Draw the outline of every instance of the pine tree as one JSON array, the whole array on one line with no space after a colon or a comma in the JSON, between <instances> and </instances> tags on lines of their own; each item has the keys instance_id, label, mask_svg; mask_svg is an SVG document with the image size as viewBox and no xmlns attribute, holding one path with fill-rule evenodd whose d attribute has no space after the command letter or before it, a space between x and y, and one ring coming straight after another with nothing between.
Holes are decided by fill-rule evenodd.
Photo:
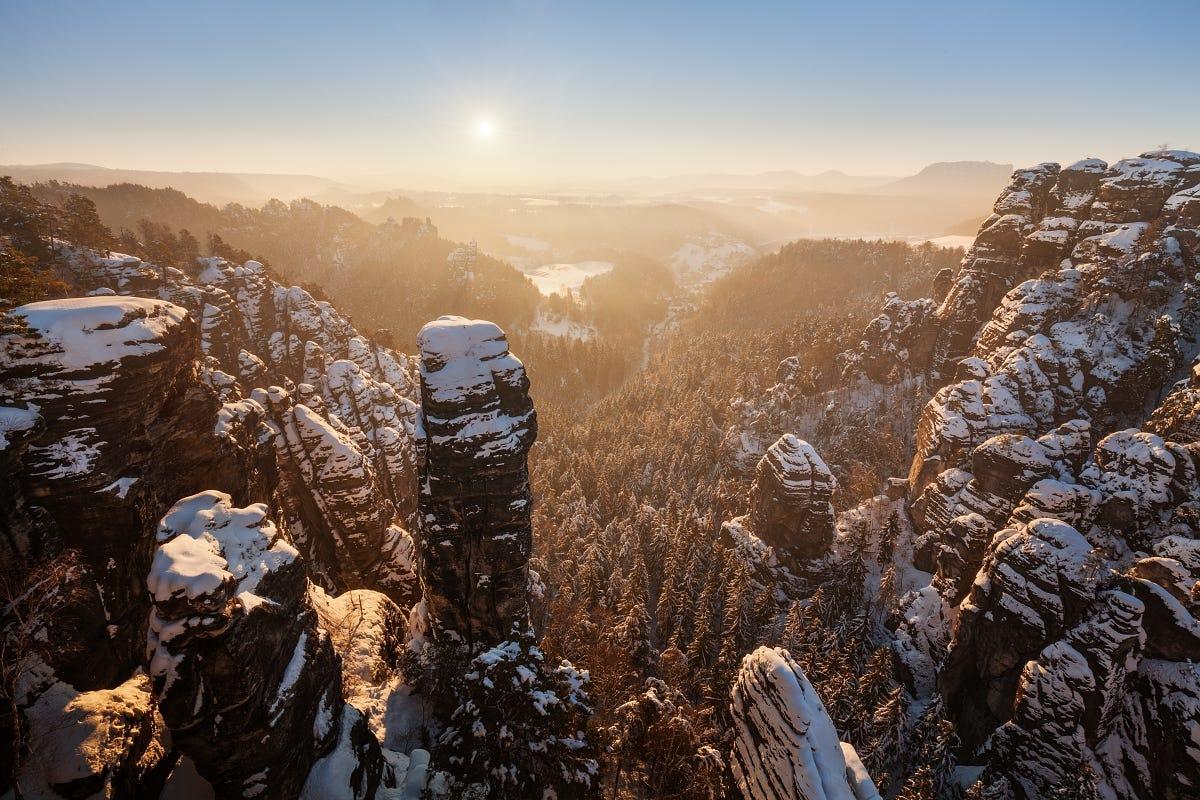
<instances>
[{"instance_id":1,"label":"pine tree","mask_svg":"<svg viewBox=\"0 0 1200 800\"><path fill-rule=\"evenodd\" d=\"M75 245L93 248L107 253L115 244L115 240L108 228L102 224L94 202L80 194L70 194L63 203L63 226L61 234L65 239Z\"/></svg>"},{"instance_id":2,"label":"pine tree","mask_svg":"<svg viewBox=\"0 0 1200 800\"><path fill-rule=\"evenodd\" d=\"M881 535L879 546L879 556L881 564L888 564L893 560L894 550L900 534L900 525L898 513L893 511L889 516Z\"/></svg>"},{"instance_id":3,"label":"pine tree","mask_svg":"<svg viewBox=\"0 0 1200 800\"><path fill-rule=\"evenodd\" d=\"M928 765L922 765L915 770L904 783L899 791L895 796L895 800L940 800L937 783L935 779L935 769Z\"/></svg>"},{"instance_id":4,"label":"pine tree","mask_svg":"<svg viewBox=\"0 0 1200 800\"><path fill-rule=\"evenodd\" d=\"M721 644L717 667L723 684L725 676L731 676L737 669L754 634L754 623L753 614L755 598L750 589L750 579L745 563L739 565L729 586L722 617Z\"/></svg>"},{"instance_id":5,"label":"pine tree","mask_svg":"<svg viewBox=\"0 0 1200 800\"><path fill-rule=\"evenodd\" d=\"M439 737L434 766L444 772L456 797L524 798L543 795L548 788L562 799L596 797L599 790L599 766L585 730L591 710L586 692L589 677L566 662L551 668L530 633L521 633L472 659L457 695L461 700Z\"/></svg>"},{"instance_id":6,"label":"pine tree","mask_svg":"<svg viewBox=\"0 0 1200 800\"><path fill-rule=\"evenodd\" d=\"M186 229L180 229L178 233L178 249L176 255L177 262L186 268L192 268L200 256L200 246L198 240Z\"/></svg>"}]
</instances>

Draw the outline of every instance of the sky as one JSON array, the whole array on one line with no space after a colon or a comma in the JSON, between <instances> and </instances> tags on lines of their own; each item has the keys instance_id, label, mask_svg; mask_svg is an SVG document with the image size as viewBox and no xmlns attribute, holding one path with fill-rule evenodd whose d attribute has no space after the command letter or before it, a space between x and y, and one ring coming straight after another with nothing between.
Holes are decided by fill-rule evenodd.
<instances>
[{"instance_id":1,"label":"sky","mask_svg":"<svg viewBox=\"0 0 1200 800\"><path fill-rule=\"evenodd\" d=\"M334 177L449 181L489 185L786 169L812 174L833 168L860 175L903 175L934 161L974 159L1019 165L1092 156L1115 160L1162 144L1200 150L1200 14L1195 0L1179 2L831 2L463 2L264 2L0 0L0 165L69 161L132 169L305 173Z\"/></svg>"}]
</instances>

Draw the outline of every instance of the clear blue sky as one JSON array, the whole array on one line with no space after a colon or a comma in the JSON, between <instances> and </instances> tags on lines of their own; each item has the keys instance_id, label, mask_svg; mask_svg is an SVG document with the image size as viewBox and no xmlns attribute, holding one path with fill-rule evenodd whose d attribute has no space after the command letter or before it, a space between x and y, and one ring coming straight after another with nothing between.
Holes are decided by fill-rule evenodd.
<instances>
[{"instance_id":1,"label":"clear blue sky","mask_svg":"<svg viewBox=\"0 0 1200 800\"><path fill-rule=\"evenodd\" d=\"M486 183L716 171L841 169L860 174L901 174L936 160L981 159L1022 164L1092 155L1113 159L1163 143L1200 150L1200 2L876 2L768 3L390 2L77 2L0 0L0 163L78 161L127 168L294 172L343 176L367 173L426 174ZM477 132L484 119L494 127L491 137Z\"/></svg>"}]
</instances>

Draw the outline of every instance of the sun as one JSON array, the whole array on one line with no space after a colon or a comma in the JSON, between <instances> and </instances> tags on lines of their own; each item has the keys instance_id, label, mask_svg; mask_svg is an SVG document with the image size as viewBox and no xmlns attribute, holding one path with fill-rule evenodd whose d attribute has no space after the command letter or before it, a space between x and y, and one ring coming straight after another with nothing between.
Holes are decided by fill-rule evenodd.
<instances>
[{"instance_id":1,"label":"sun","mask_svg":"<svg viewBox=\"0 0 1200 800\"><path fill-rule=\"evenodd\" d=\"M495 125L489 118L481 118L476 122L475 129L476 137L481 140L489 140L493 138L495 134Z\"/></svg>"}]
</instances>

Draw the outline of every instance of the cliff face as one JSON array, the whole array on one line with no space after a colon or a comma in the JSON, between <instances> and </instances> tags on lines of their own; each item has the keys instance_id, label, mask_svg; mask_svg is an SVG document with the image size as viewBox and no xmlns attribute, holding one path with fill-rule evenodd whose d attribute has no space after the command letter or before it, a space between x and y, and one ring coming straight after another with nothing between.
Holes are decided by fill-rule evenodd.
<instances>
[{"instance_id":1,"label":"cliff face","mask_svg":"<svg viewBox=\"0 0 1200 800\"><path fill-rule=\"evenodd\" d=\"M309 584L300 555L268 517L265 504L236 509L227 494L209 491L179 500L163 518L157 532L158 545L146 584L154 604L147 642L149 667L159 705L176 747L188 756L220 796L291 798L302 796L371 798L382 785L396 786L396 777L361 714L343 701L341 664L309 598ZM329 784L327 773L337 761L348 762L356 778L340 786Z\"/></svg>"},{"instance_id":2,"label":"cliff face","mask_svg":"<svg viewBox=\"0 0 1200 800\"><path fill-rule=\"evenodd\" d=\"M12 504L49 508L68 525L92 522L114 529L130 527L127 508L151 488L144 475L154 472L156 500L139 513L140 529L147 531L175 498L207 487L227 491L240 502L278 498L288 526L311 564L314 576L333 591L362 586L382 589L402 603L413 599L415 584L407 532L416 504L416 375L408 358L359 335L344 316L298 287L280 287L256 261L238 267L218 259L200 259L192 275L118 255L106 257L81 249L63 251L79 286L97 296L61 302L78 318L78 326L65 317L57 324L82 328L87 307L153 306L172 316L149 353L131 352L116 360L97 350L95 332L74 334L68 350L100 359L87 369L48 367L51 356L34 352L40 335L52 352L56 335L21 330L19 309L7 324L0 402L18 409L35 402L52 425L33 442L16 446L34 434L13 435L14 446L5 450L10 472L23 471L29 487ZM36 519L13 519L13 552L41 546L29 541ZM121 586L146 565L147 551L127 563L132 575L113 578ZM81 491L55 490L40 483L86 481ZM58 393L51 406L38 396L49 390ZM54 453L63 464L39 465L47 456ZM87 462L92 449L99 449L101 461ZM98 491L112 483L111 499ZM201 444L215 431L220 441Z\"/></svg>"},{"instance_id":3,"label":"cliff face","mask_svg":"<svg viewBox=\"0 0 1200 800\"><path fill-rule=\"evenodd\" d=\"M77 578L83 594L72 625L64 631L77 654L56 665L80 689L110 686L136 662L147 607L143 596L131 590L149 566L154 518L164 512L174 497L211 485L245 497L259 490L241 469L234 447L214 440L210 431L220 403L198 377L198 329L184 309L162 300L118 297L91 297L31 304L14 310L0 339L0 400L5 418L23 427L6 438L9 471L3 480L20 496L6 511L14 517L4 544L4 561L31 560L65 548L80 551L86 576Z\"/></svg>"},{"instance_id":4,"label":"cliff face","mask_svg":"<svg viewBox=\"0 0 1200 800\"><path fill-rule=\"evenodd\" d=\"M116 798L156 794L182 753L222 796L367 797L398 782L403 754L384 755L365 717L342 699L342 665L331 644L337 636L318 625L310 577L332 591L367 586L408 605L416 595L412 539L401 525L415 511L416 425L415 383L408 360L357 335L345 319L301 290L281 289L253 261L242 268L208 260L191 275L128 258L77 250L65 253L77 280L90 296L23 306L4 316L0 328L0 460L5 535L0 547L5 566L48 564L55 592L35 592L22 601L22 624L3 633L40 643L18 667L20 712L31 742L29 762L18 766L23 785L66 797L103 790ZM371 592L358 597L394 622L404 617L389 599ZM129 678L148 658L153 682ZM383 642L406 636L401 628L366 638ZM79 741L62 738L63 718L70 719ZM16 722L0 714L6 739ZM356 641L355 656L371 648Z\"/></svg>"},{"instance_id":5,"label":"cliff face","mask_svg":"<svg viewBox=\"0 0 1200 800\"><path fill-rule=\"evenodd\" d=\"M928 373L943 384L921 414L909 483L916 567L934 573L933 586L955 621L939 684L963 744L962 759L985 764L987 779L1022 797L1040 797L1087 769L1106 797L1143 798L1186 795L1200 783L1200 758L1175 743L1184 727L1200 721L1200 677L1189 665L1197 653L1194 544L1200 535L1196 376L1188 367L1200 350L1200 289L1197 285L1200 155L1170 150L1106 165L1092 159L1064 168L1049 164L1015 173L936 313L936 336Z\"/></svg>"},{"instance_id":6,"label":"cliff face","mask_svg":"<svg viewBox=\"0 0 1200 800\"><path fill-rule=\"evenodd\" d=\"M526 456L537 435L537 417L528 394L529 383L521 362L509 352L504 334L494 323L444 316L422 328L418 336L422 398L420 424L424 450L419 509L421 521L418 556L424 598L436 638L459 642L476 651L506 640L514 627L528 627L528 559L532 548L531 503Z\"/></svg>"}]
</instances>

